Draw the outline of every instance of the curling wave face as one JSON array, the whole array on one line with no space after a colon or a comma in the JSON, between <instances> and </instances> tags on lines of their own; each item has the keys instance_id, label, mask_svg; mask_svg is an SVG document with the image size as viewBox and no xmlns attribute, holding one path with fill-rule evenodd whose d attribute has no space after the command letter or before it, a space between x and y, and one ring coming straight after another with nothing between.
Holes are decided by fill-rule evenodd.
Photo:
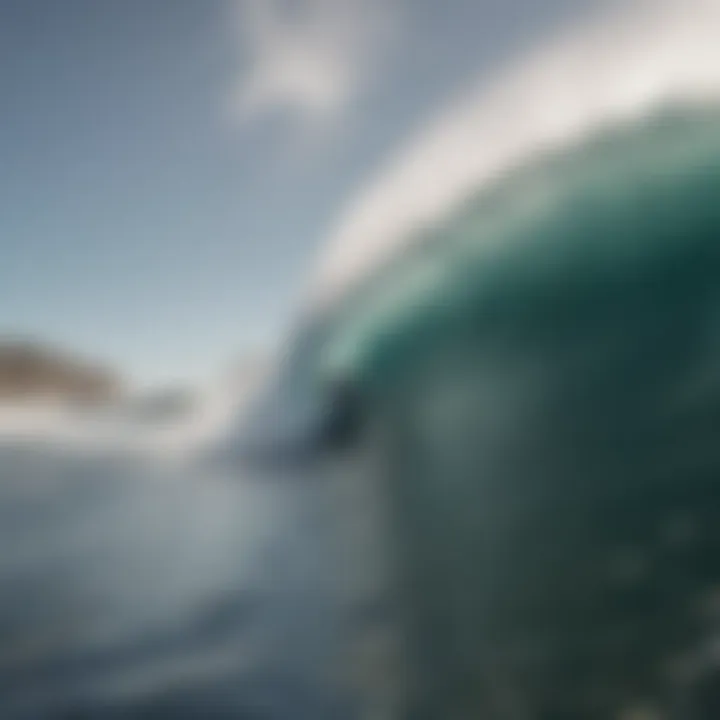
<instances>
[{"instance_id":1,"label":"curling wave face","mask_svg":"<svg viewBox=\"0 0 720 720\"><path fill-rule=\"evenodd\" d=\"M339 377L354 382L367 416L384 429L385 484L401 544L409 613L415 619L407 651L420 676L419 717L547 717L610 718L650 712L660 717L714 717L719 672L716 655L717 589L720 585L720 457L715 446L720 403L720 243L720 115L715 107L666 107L634 123L610 128L570 147L533 157L469 199L315 320L289 357L286 379L299 398Z\"/></svg>"}]
</instances>

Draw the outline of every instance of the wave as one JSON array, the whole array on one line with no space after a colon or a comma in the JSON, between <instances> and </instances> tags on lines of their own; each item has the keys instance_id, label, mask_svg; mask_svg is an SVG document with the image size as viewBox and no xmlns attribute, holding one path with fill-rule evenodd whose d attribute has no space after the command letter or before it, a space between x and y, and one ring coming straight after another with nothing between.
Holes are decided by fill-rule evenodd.
<instances>
[{"instance_id":1,"label":"wave","mask_svg":"<svg viewBox=\"0 0 720 720\"><path fill-rule=\"evenodd\" d=\"M717 40L720 6L718 0L662 1L636 2L581 27L572 27L489 82L484 75L405 144L349 203L339 217L309 289L311 313L327 307L389 258L395 250L411 244L422 232L452 212L471 192L494 183L502 173L550 149L563 149L607 127L636 122L667 106L701 107L715 102L720 96L720 45Z\"/></svg>"},{"instance_id":2,"label":"wave","mask_svg":"<svg viewBox=\"0 0 720 720\"><path fill-rule=\"evenodd\" d=\"M716 197L720 182L720 110L716 107L699 109L666 108L637 123L609 130L562 152L548 152L507 173L503 179L472 194L453 214L414 237L410 249L403 249L345 296L345 301L324 317L328 328L322 355L331 372L350 372L376 344L390 344L401 339L403 324L436 324L472 311L477 316L512 301L530 303L561 294L562 286L610 282L629 272L651 271L663 262L698 259L706 264L717 257L720 217Z\"/></svg>"}]
</instances>

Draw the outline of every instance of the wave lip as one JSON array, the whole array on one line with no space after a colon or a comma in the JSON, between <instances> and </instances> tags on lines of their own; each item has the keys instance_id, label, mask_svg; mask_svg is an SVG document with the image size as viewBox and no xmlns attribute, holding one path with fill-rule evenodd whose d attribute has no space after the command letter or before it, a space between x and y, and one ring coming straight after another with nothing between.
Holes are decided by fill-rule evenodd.
<instances>
[{"instance_id":1,"label":"wave lip","mask_svg":"<svg viewBox=\"0 0 720 720\"><path fill-rule=\"evenodd\" d=\"M447 214L462 200L509 169L548 149L560 149L596 132L600 127L637 121L668 105L701 106L720 101L720 0L659 1L638 2L584 26L569 29L504 72L490 87L484 81L461 97L410 140L341 214L310 288L310 310L326 307L421 231Z\"/></svg>"}]
</instances>

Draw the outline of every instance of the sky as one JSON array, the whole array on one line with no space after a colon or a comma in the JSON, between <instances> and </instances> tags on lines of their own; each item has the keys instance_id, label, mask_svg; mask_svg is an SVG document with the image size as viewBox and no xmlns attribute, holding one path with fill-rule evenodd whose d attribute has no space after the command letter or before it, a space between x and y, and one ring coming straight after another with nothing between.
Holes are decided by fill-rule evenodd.
<instances>
[{"instance_id":1,"label":"sky","mask_svg":"<svg viewBox=\"0 0 720 720\"><path fill-rule=\"evenodd\" d=\"M293 323L314 266L344 217L411 136L466 92L491 81L497 71L562 25L573 22L598 3L588 0L83 0L0 0L0 333L29 335L110 363L139 383L199 381L246 356L274 348Z\"/></svg>"}]
</instances>

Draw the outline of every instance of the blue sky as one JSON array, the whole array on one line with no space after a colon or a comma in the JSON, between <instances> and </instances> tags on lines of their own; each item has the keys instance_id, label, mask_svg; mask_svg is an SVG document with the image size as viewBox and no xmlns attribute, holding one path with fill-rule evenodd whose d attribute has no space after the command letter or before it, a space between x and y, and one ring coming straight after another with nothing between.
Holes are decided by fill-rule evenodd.
<instances>
[{"instance_id":1,"label":"blue sky","mask_svg":"<svg viewBox=\"0 0 720 720\"><path fill-rule=\"evenodd\" d=\"M0 332L30 334L111 362L142 382L204 378L246 353L273 346L291 322L319 251L332 235L339 217L408 137L472 83L492 77L497 68L589 3L578 0L441 0L20 0L0 1Z\"/></svg>"}]
</instances>

